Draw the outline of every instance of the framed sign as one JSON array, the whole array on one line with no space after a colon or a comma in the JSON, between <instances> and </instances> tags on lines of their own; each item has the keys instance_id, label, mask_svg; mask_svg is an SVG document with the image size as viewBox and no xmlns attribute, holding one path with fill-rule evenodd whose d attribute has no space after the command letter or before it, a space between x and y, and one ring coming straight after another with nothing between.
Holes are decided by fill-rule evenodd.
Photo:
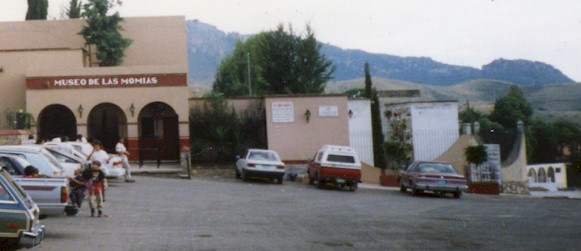
<instances>
[{"instance_id":1,"label":"framed sign","mask_svg":"<svg viewBox=\"0 0 581 251\"><path fill-rule=\"evenodd\" d=\"M276 123L287 123L294 122L294 107L293 102L287 101L283 101L285 102L272 102L272 121Z\"/></svg>"},{"instance_id":2,"label":"framed sign","mask_svg":"<svg viewBox=\"0 0 581 251\"><path fill-rule=\"evenodd\" d=\"M338 117L338 107L336 106L319 106L319 117Z\"/></svg>"}]
</instances>

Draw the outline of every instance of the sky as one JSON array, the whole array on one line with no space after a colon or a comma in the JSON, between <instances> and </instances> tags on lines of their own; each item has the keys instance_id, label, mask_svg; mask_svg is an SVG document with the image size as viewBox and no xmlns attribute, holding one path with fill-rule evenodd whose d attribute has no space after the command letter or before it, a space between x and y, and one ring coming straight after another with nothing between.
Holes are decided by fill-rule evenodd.
<instances>
[{"instance_id":1,"label":"sky","mask_svg":"<svg viewBox=\"0 0 581 251\"><path fill-rule=\"evenodd\" d=\"M252 34L275 29L278 24L291 25L297 34L304 32L304 27L309 24L320 42L327 43L346 49L357 49L369 52L400 56L429 57L443 63L480 68L498 58L540 61L552 65L577 82L581 79L581 0L575 0L293 0L124 0L117 9L123 17L180 15L189 20L195 19L215 26L225 32L236 32L242 34ZM0 21L23 21L26 13L27 0L0 0L3 4L0 10ZM49 19L61 19L63 9L71 0L49 0Z\"/></svg>"}]
</instances>

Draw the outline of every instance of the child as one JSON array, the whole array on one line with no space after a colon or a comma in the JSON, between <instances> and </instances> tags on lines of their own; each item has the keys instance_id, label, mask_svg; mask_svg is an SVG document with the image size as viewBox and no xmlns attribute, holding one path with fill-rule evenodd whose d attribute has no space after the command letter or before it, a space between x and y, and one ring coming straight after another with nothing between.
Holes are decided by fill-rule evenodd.
<instances>
[{"instance_id":1,"label":"child","mask_svg":"<svg viewBox=\"0 0 581 251\"><path fill-rule=\"evenodd\" d=\"M24 168L24 173L23 178L50 178L50 176L44 174L40 174L38 168L30 165Z\"/></svg>"},{"instance_id":2,"label":"child","mask_svg":"<svg viewBox=\"0 0 581 251\"><path fill-rule=\"evenodd\" d=\"M92 172L88 167L84 169L79 169L75 170L75 177L67 177L71 186L70 198L73 204L80 208L85 197L85 192L90 185L91 184Z\"/></svg>"},{"instance_id":3,"label":"child","mask_svg":"<svg viewBox=\"0 0 581 251\"><path fill-rule=\"evenodd\" d=\"M103 191L105 184L104 185L105 176L104 172L100 169L101 165L101 162L97 160L92 160L91 171L92 174L91 179L91 183L88 188L89 192L89 202L91 209L91 217L95 217L94 216L96 208L98 211L98 217L102 217L103 197Z\"/></svg>"}]
</instances>

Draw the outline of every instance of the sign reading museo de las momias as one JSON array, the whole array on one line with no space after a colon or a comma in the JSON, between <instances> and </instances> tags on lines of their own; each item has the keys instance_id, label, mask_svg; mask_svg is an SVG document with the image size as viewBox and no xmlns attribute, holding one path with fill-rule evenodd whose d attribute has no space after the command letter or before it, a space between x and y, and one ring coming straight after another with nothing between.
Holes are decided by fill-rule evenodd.
<instances>
[{"instance_id":1,"label":"sign reading museo de las momias","mask_svg":"<svg viewBox=\"0 0 581 251\"><path fill-rule=\"evenodd\" d=\"M28 89L57 89L80 88L96 88L119 87L144 87L167 86L187 86L187 78L186 74L165 74L163 75L137 75L115 76L104 76L90 77L86 76L80 77L35 77L27 78L26 83Z\"/></svg>"}]
</instances>

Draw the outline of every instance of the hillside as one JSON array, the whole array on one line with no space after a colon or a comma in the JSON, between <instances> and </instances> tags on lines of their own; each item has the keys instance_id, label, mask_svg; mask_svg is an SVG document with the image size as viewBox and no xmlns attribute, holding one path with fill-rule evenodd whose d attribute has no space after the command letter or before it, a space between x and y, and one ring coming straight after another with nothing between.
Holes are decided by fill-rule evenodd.
<instances>
[{"instance_id":1,"label":"hillside","mask_svg":"<svg viewBox=\"0 0 581 251\"><path fill-rule=\"evenodd\" d=\"M497 59L479 69L471 67L451 65L435 61L427 57L406 57L383 54L370 53L359 50L347 50L328 44L323 44L321 51L327 58L331 59L337 68L334 74L334 81L344 81L363 77L363 67L365 62L369 62L371 75L378 78L390 79L436 86L451 86L456 84L479 79L494 79L524 85L539 85L569 83L575 82L553 67L545 63L526 60L515 60ZM249 37L238 33L226 33L219 30L214 26L195 20L186 21L187 28L187 38L189 77L190 83L202 86L211 86L218 66L223 58L232 53L237 41L242 40Z\"/></svg>"},{"instance_id":2,"label":"hillside","mask_svg":"<svg viewBox=\"0 0 581 251\"><path fill-rule=\"evenodd\" d=\"M581 84L577 84L554 67L545 63L526 60L515 60L497 59L479 69L470 67L443 64L426 57L405 57L370 53L359 50L347 50L325 43L321 50L337 67L333 81L327 84L326 93L339 93L355 87L363 87L363 64L369 62L374 85L379 90L420 89L424 100L457 100L462 103L470 102L470 104L484 111L490 111L495 100L506 95L511 84L519 84L538 115L548 119L567 117L581 122L578 111L581 110L581 102L576 101L581 94ZM211 89L216 70L222 59L232 53L236 43L249 36L236 33L226 33L211 25L195 20L190 20L186 22L187 30L187 38L189 77L193 96L201 96Z\"/></svg>"},{"instance_id":3,"label":"hillside","mask_svg":"<svg viewBox=\"0 0 581 251\"><path fill-rule=\"evenodd\" d=\"M462 105L468 102L477 109L486 113L492 111L495 100L506 95L508 92L512 83L495 80L473 80L449 86L433 86L400 81L378 78L372 78L373 86L378 90L420 90L422 96L417 100L456 100ZM521 86L527 100L532 106L534 110L534 115L547 120L552 120L560 118L564 118L581 123L581 102L578 101L581 96L581 83L575 83L571 84L560 84L541 86ZM331 83L327 84L326 93L340 93L353 88L364 88L364 79L360 78L352 80Z\"/></svg>"}]
</instances>

